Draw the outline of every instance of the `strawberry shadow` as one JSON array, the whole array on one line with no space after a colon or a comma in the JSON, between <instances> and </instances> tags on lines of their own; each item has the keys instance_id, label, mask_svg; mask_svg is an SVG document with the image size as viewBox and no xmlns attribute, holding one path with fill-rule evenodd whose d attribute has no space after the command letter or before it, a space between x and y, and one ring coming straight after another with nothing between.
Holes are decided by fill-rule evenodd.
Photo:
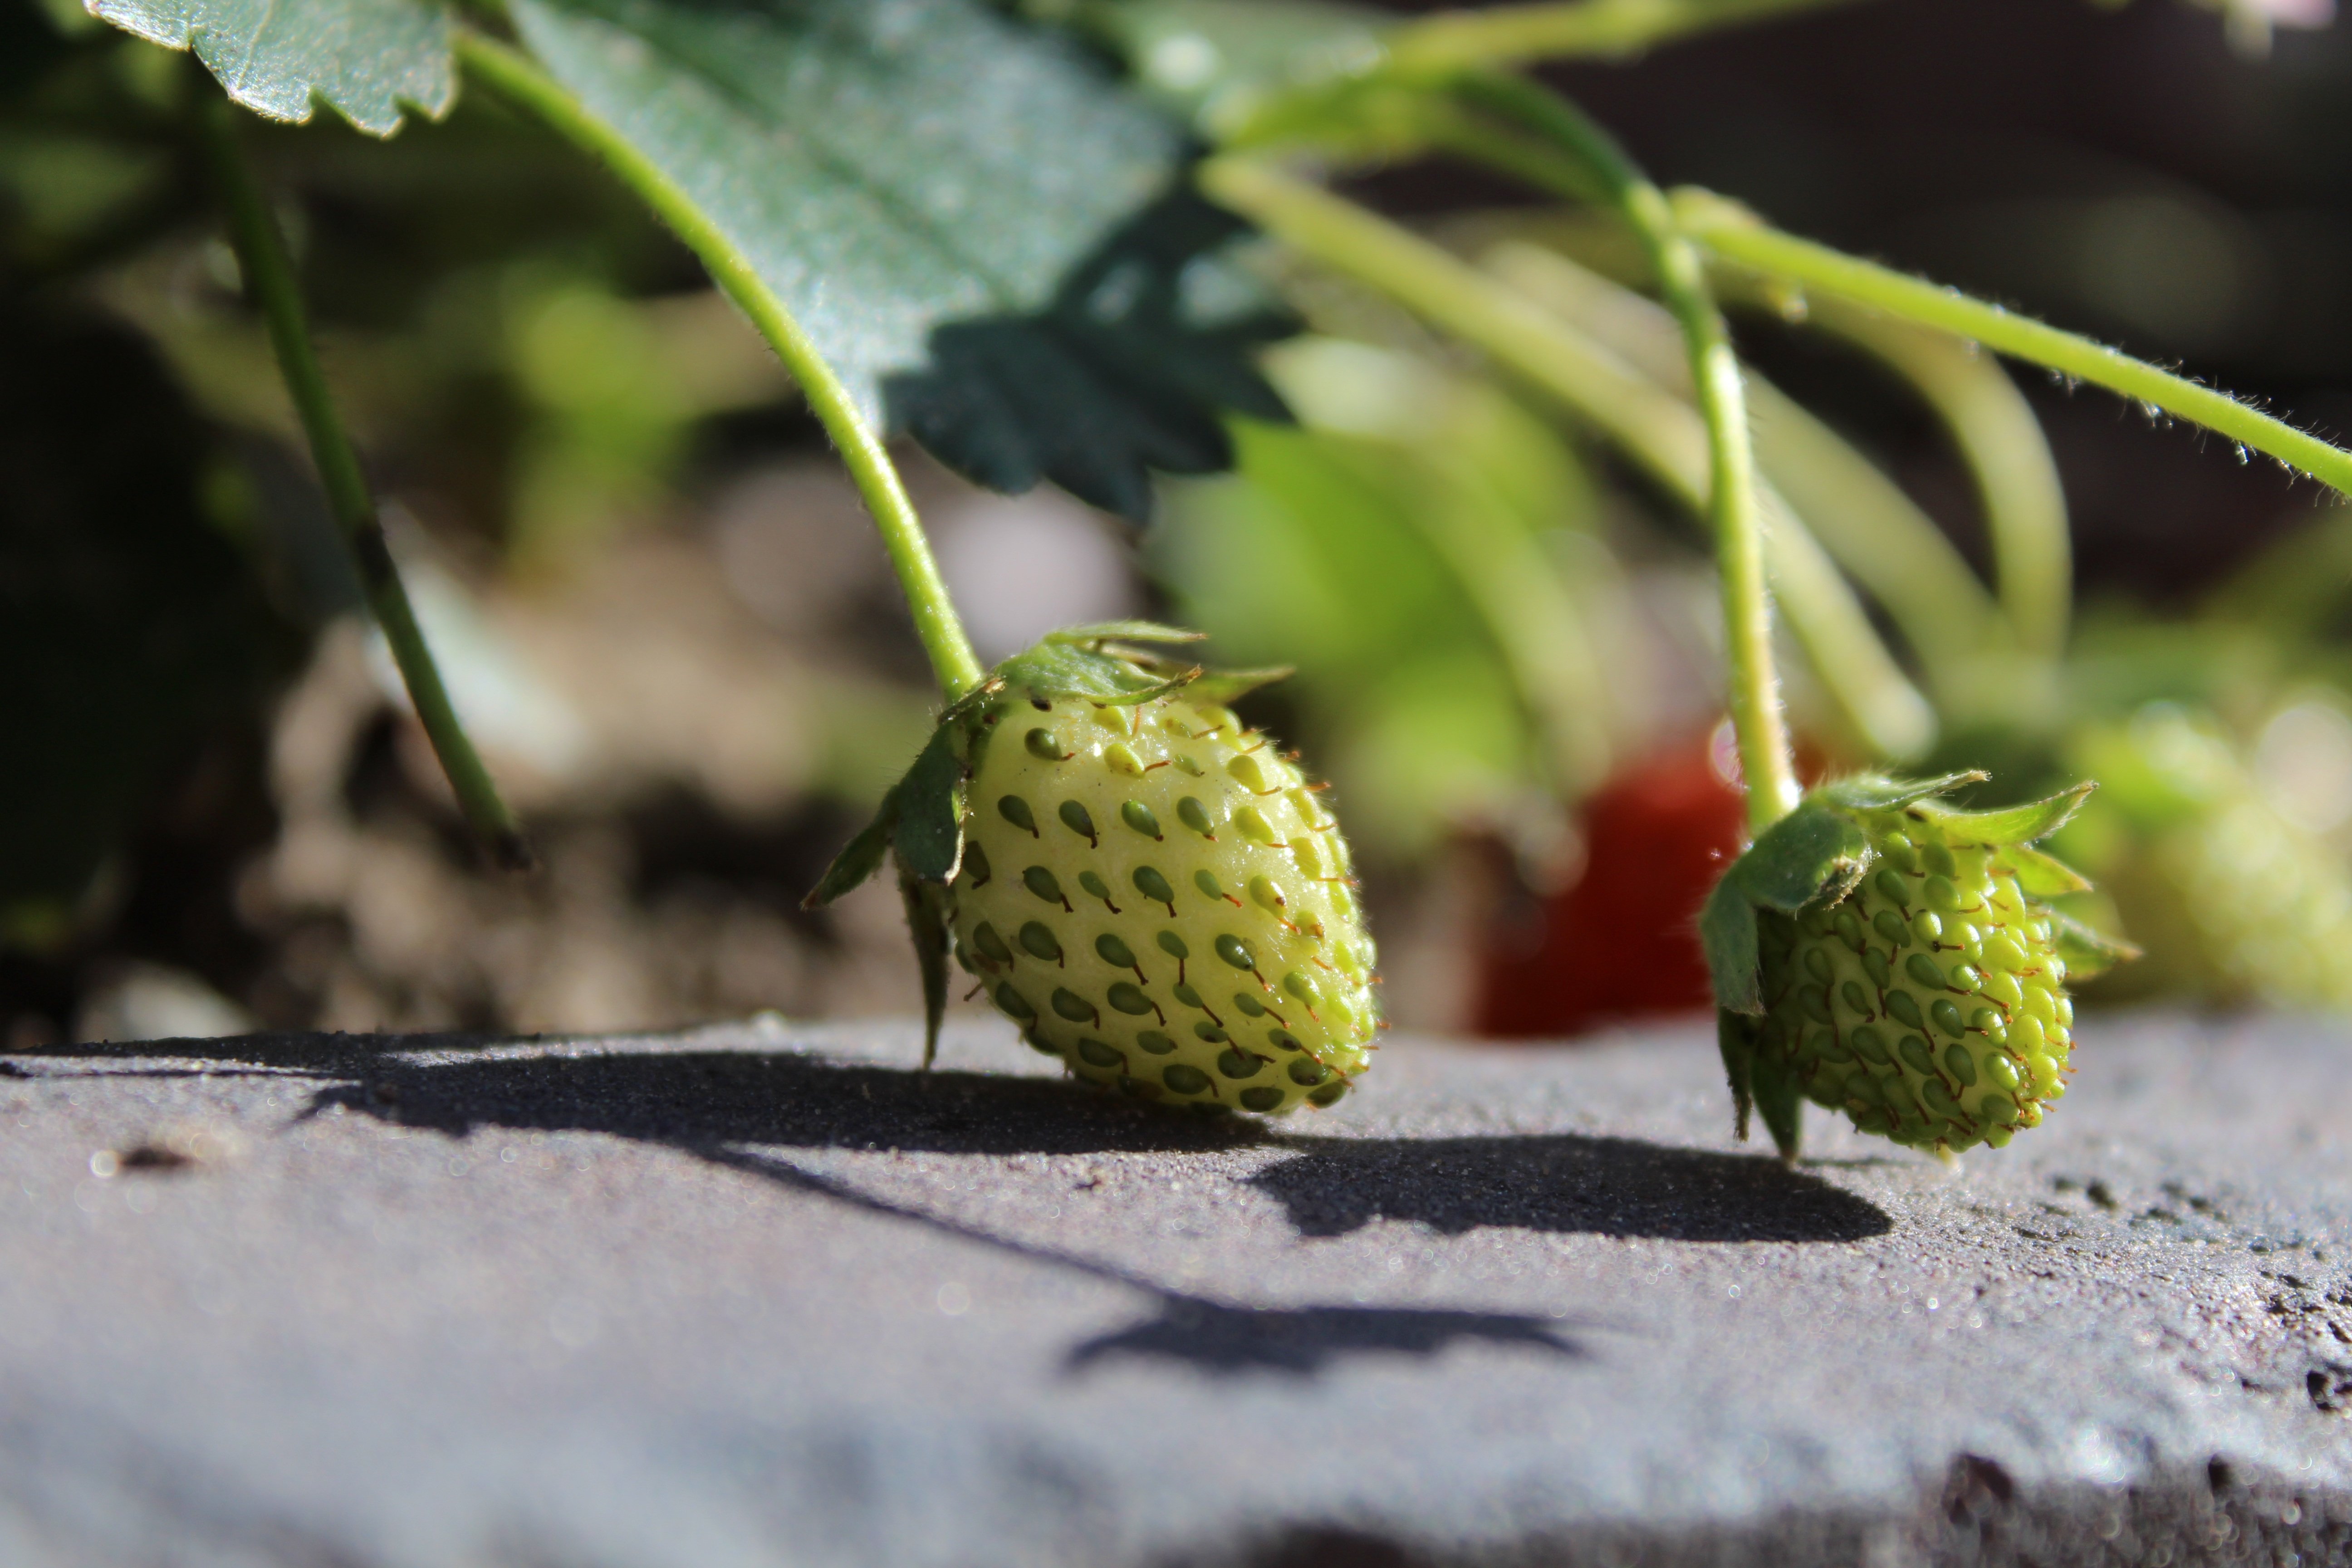
<instances>
[{"instance_id":1,"label":"strawberry shadow","mask_svg":"<svg viewBox=\"0 0 2352 1568\"><path fill-rule=\"evenodd\" d=\"M1708 1243L1852 1243L1888 1233L1893 1220L1874 1204L1771 1157L1685 1149L1629 1139L1560 1133L1422 1140L1285 1139L1285 1145L1304 1152L1247 1179L1284 1205L1293 1224L1307 1237L1338 1237L1381 1219L1414 1221L1448 1236L1487 1227Z\"/></svg>"},{"instance_id":2,"label":"strawberry shadow","mask_svg":"<svg viewBox=\"0 0 2352 1568\"><path fill-rule=\"evenodd\" d=\"M793 1150L887 1150L987 1155L1213 1152L1274 1146L1291 1155L1245 1180L1280 1201L1302 1237L1339 1237L1382 1217L1416 1220L1451 1236L1485 1226L1706 1241L1852 1241L1885 1232L1891 1222L1868 1203L1777 1163L1617 1139L1545 1135L1427 1140L1299 1138L1245 1118L1169 1114L1056 1079L941 1070L931 1073L790 1052L651 1046L635 1040L545 1049L475 1037L249 1037L236 1040L47 1048L33 1056L100 1059L60 1075L186 1073L154 1058L200 1056L240 1070L320 1080L302 1118L343 1111L461 1138L479 1128L601 1133L663 1146L811 1194L1142 1292L1153 1309L1136 1322L1071 1347L1063 1364L1071 1376L1121 1360L1179 1363L1200 1374L1318 1375L1339 1359L1370 1355L1428 1359L1464 1343L1577 1361L1590 1354L1570 1324L1547 1317L1470 1310L1353 1304L1253 1305L1177 1289L1110 1262L1011 1237L881 1195L793 1161Z\"/></svg>"}]
</instances>

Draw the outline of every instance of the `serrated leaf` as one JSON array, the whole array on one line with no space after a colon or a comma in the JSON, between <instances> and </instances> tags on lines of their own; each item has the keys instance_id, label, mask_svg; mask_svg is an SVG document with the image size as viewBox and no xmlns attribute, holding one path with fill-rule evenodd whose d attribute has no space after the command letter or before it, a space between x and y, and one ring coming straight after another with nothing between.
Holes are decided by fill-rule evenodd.
<instances>
[{"instance_id":1,"label":"serrated leaf","mask_svg":"<svg viewBox=\"0 0 2352 1568\"><path fill-rule=\"evenodd\" d=\"M2143 957L2143 950L2134 944L2102 932L2064 911L2044 908L2041 912L2052 921L2053 942L2067 969L2068 983L2095 976L2120 963Z\"/></svg>"},{"instance_id":2,"label":"serrated leaf","mask_svg":"<svg viewBox=\"0 0 2352 1568\"><path fill-rule=\"evenodd\" d=\"M90 14L166 48L193 50L235 101L270 119L308 121L315 100L323 100L360 130L383 137L398 130L405 105L436 119L449 109L457 94L449 12L425 0L87 0Z\"/></svg>"},{"instance_id":3,"label":"serrated leaf","mask_svg":"<svg viewBox=\"0 0 2352 1568\"><path fill-rule=\"evenodd\" d=\"M897 822L898 790L895 786L885 797L874 818L840 851L814 889L802 900L803 909L813 910L830 904L866 881L879 868L889 849Z\"/></svg>"},{"instance_id":4,"label":"serrated leaf","mask_svg":"<svg viewBox=\"0 0 2352 1568\"><path fill-rule=\"evenodd\" d=\"M1179 644L1205 640L1207 633L1137 619L1128 619L1073 626L1047 632L1042 641L1059 644L1084 644L1113 639L1158 644Z\"/></svg>"},{"instance_id":5,"label":"serrated leaf","mask_svg":"<svg viewBox=\"0 0 2352 1568\"><path fill-rule=\"evenodd\" d=\"M516 26L547 68L676 183L790 309L870 422L908 430L952 466L997 489L1022 490L1048 477L1086 499L1137 517L1149 510L1148 468L1202 472L1230 461L1220 408L1281 409L1245 353L1275 327L1262 304L1219 302L1208 258L1239 231L1239 223L1183 188L1181 131L1064 39L1017 25L976 0L746 0L722 6L672 0L513 0Z\"/></svg>"},{"instance_id":6,"label":"serrated leaf","mask_svg":"<svg viewBox=\"0 0 2352 1568\"><path fill-rule=\"evenodd\" d=\"M2021 844L2004 848L1999 861L2014 875L2021 890L2031 898L2046 900L2087 890L2093 886L2089 879L2051 854Z\"/></svg>"},{"instance_id":7,"label":"serrated leaf","mask_svg":"<svg viewBox=\"0 0 2352 1568\"><path fill-rule=\"evenodd\" d=\"M900 865L909 875L940 885L951 881L961 868L964 846L965 778L959 743L962 726L945 721L938 727L894 792L898 797L898 821L893 840Z\"/></svg>"},{"instance_id":8,"label":"serrated leaf","mask_svg":"<svg viewBox=\"0 0 2352 1568\"><path fill-rule=\"evenodd\" d=\"M1003 661L992 672L1001 680L1049 697L1070 696L1114 705L1133 705L1185 686L1201 672L1191 667L1169 677L1139 668L1134 663L1092 647L1045 641Z\"/></svg>"},{"instance_id":9,"label":"serrated leaf","mask_svg":"<svg viewBox=\"0 0 2352 1568\"><path fill-rule=\"evenodd\" d=\"M944 325L932 336L932 369L887 377L883 389L889 422L977 483L1016 493L1047 478L1083 500L1137 522L1149 521L1152 510L1151 471L1194 475L1224 471L1234 460L1223 410L1286 423L1289 412L1251 363L1256 347L1296 330L1296 321L1249 290L1252 309L1232 321L1192 308L1190 283L1213 272L1214 249L1244 230L1238 219L1178 190L1138 216L1073 275L1047 310L1034 315Z\"/></svg>"},{"instance_id":10,"label":"serrated leaf","mask_svg":"<svg viewBox=\"0 0 2352 1568\"><path fill-rule=\"evenodd\" d=\"M1990 846L2024 846L2050 836L2066 824L2097 786L2095 781L2085 781L2068 790L2041 801L1997 811L1972 812L1937 807L1925 808L1932 820L1963 840Z\"/></svg>"},{"instance_id":11,"label":"serrated leaf","mask_svg":"<svg viewBox=\"0 0 2352 1568\"><path fill-rule=\"evenodd\" d=\"M925 1005L925 1044L922 1066L926 1071L933 1065L947 997L948 965L950 927L945 889L908 872L902 863L898 881L911 941L917 956Z\"/></svg>"},{"instance_id":12,"label":"serrated leaf","mask_svg":"<svg viewBox=\"0 0 2352 1568\"><path fill-rule=\"evenodd\" d=\"M1949 773L1932 780L1906 780L1874 774L1862 774L1827 783L1811 792L1811 795L1837 807L1852 810L1882 810L1904 806L1947 794L1964 785L1985 782L1990 776L1979 771Z\"/></svg>"}]
</instances>

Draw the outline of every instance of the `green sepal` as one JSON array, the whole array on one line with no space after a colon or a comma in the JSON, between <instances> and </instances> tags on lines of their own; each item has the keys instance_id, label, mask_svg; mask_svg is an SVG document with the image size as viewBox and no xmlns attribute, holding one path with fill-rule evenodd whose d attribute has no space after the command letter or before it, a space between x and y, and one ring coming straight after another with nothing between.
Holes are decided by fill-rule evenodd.
<instances>
[{"instance_id":1,"label":"green sepal","mask_svg":"<svg viewBox=\"0 0 2352 1568\"><path fill-rule=\"evenodd\" d=\"M832 862L816 885L802 900L803 909L812 910L826 906L864 883L878 870L890 847L898 819L898 790L895 785L885 796L874 818L856 835Z\"/></svg>"},{"instance_id":2,"label":"green sepal","mask_svg":"<svg viewBox=\"0 0 2352 1568\"><path fill-rule=\"evenodd\" d=\"M1718 881L1702 910L1699 930L1718 1006L1733 1013L1759 1016L1764 1010L1759 981L1755 910L1760 907L1792 915L1818 900L1842 898L1867 870L1871 854L1867 837L1857 825L1823 802L1818 791L1765 830Z\"/></svg>"},{"instance_id":3,"label":"green sepal","mask_svg":"<svg viewBox=\"0 0 2352 1568\"><path fill-rule=\"evenodd\" d=\"M2038 911L2052 923L2053 945L2066 966L2068 983L2096 975L2118 963L2135 960L2144 955L2141 949L2129 942L2104 933L2063 911L2046 907Z\"/></svg>"},{"instance_id":4,"label":"green sepal","mask_svg":"<svg viewBox=\"0 0 2352 1568\"><path fill-rule=\"evenodd\" d=\"M897 819L893 841L902 870L926 881L945 885L960 869L963 853L966 777L961 752L963 730L960 722L941 722L893 792L897 802Z\"/></svg>"},{"instance_id":5,"label":"green sepal","mask_svg":"<svg viewBox=\"0 0 2352 1568\"><path fill-rule=\"evenodd\" d=\"M1783 1161L1794 1162L1801 1149L1803 1099L1800 1085L1787 1065L1770 1052L1754 1052L1750 1071L1750 1082L1757 1113L1763 1122Z\"/></svg>"},{"instance_id":6,"label":"green sepal","mask_svg":"<svg viewBox=\"0 0 2352 1568\"><path fill-rule=\"evenodd\" d=\"M1014 685L1045 697L1076 697L1108 705L1137 705L1185 686L1201 673L1198 667L1182 667L1171 676L1094 646L1080 646L1046 640L997 665L983 693ZM973 700L968 697L958 711Z\"/></svg>"},{"instance_id":7,"label":"green sepal","mask_svg":"<svg viewBox=\"0 0 2352 1568\"><path fill-rule=\"evenodd\" d=\"M2093 884L2079 872L2047 852L2023 845L2004 847L1999 862L2008 867L2015 877L2021 891L2031 898L2041 900L2089 890Z\"/></svg>"},{"instance_id":8,"label":"green sepal","mask_svg":"<svg viewBox=\"0 0 2352 1568\"><path fill-rule=\"evenodd\" d=\"M1125 619L1075 626L1050 631L1041 640L1046 643L1078 645L1120 639L1156 644L1191 643L1206 639L1207 633L1138 619Z\"/></svg>"},{"instance_id":9,"label":"green sepal","mask_svg":"<svg viewBox=\"0 0 2352 1568\"><path fill-rule=\"evenodd\" d=\"M2097 784L2088 779L2072 788L2041 801L1997 811L1973 812L1930 806L1922 807L1925 816L1962 841L1997 847L2027 845L2053 834L2073 818Z\"/></svg>"},{"instance_id":10,"label":"green sepal","mask_svg":"<svg viewBox=\"0 0 2352 1568\"><path fill-rule=\"evenodd\" d=\"M1255 690L1287 679L1295 673L1295 667L1284 666L1241 669L1208 669L1192 680L1187 688L1187 695L1194 700L1228 705Z\"/></svg>"},{"instance_id":11,"label":"green sepal","mask_svg":"<svg viewBox=\"0 0 2352 1568\"><path fill-rule=\"evenodd\" d=\"M1877 774L1858 774L1824 784L1810 793L1807 798L1845 810L1883 810L1907 806L1969 784L1987 782L1990 774L1973 770L1921 781L1902 780Z\"/></svg>"},{"instance_id":12,"label":"green sepal","mask_svg":"<svg viewBox=\"0 0 2352 1568\"><path fill-rule=\"evenodd\" d=\"M1744 1142L1748 1136L1750 1113L1753 1107L1752 1069L1755 1054L1756 1025L1748 1016L1718 1007L1717 1015L1718 1046L1735 1107L1735 1132L1738 1140Z\"/></svg>"},{"instance_id":13,"label":"green sepal","mask_svg":"<svg viewBox=\"0 0 2352 1568\"><path fill-rule=\"evenodd\" d=\"M898 885L919 970L925 1008L925 1041L922 1067L927 1071L934 1062L946 1003L950 923L946 890L943 885L911 874L902 861L898 872Z\"/></svg>"}]
</instances>

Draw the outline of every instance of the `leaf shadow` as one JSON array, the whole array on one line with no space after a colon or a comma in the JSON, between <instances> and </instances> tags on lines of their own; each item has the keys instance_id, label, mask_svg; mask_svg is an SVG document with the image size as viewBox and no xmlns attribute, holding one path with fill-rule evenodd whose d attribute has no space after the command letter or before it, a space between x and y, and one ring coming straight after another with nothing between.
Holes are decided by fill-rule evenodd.
<instances>
[{"instance_id":1,"label":"leaf shadow","mask_svg":"<svg viewBox=\"0 0 2352 1568\"><path fill-rule=\"evenodd\" d=\"M1559 1321L1533 1316L1442 1309L1321 1306L1280 1310L1233 1306L1172 1294L1164 1299L1160 1315L1076 1346L1066 1358L1069 1370L1078 1372L1115 1356L1174 1359L1218 1374L1265 1371L1313 1375L1341 1356L1371 1352L1433 1357L1459 1342L1522 1347L1574 1361L1590 1355L1580 1342L1566 1335Z\"/></svg>"}]
</instances>

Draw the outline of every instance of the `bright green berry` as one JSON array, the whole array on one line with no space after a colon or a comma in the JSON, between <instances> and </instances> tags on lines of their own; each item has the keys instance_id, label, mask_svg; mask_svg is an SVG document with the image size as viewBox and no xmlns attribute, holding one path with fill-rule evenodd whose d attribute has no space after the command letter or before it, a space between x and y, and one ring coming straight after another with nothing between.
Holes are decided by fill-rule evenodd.
<instances>
[{"instance_id":1,"label":"bright green berry","mask_svg":"<svg viewBox=\"0 0 2352 1568\"><path fill-rule=\"evenodd\" d=\"M2001 1147L2019 1128L2039 1124L2047 1101L2062 1094L2073 1036L2054 1020L2065 973L2045 921L2035 916L1998 847L1970 843L1899 808L1855 815L1881 865L1842 900L1792 915L1759 910L1759 949L1765 1011L1756 1047L1778 1058L1809 1100L1848 1115L1859 1128L1915 1147L1963 1150L1981 1142ZM1914 920L1924 911L1937 915L1936 935L1922 941ZM2036 1023L2030 1044L2010 1026L2019 1016ZM1962 955L1980 952L1981 967Z\"/></svg>"},{"instance_id":2,"label":"bright green berry","mask_svg":"<svg viewBox=\"0 0 2352 1568\"><path fill-rule=\"evenodd\" d=\"M2006 1143L2017 1130L2037 1125L2063 1090L2073 1041L2068 973L2126 954L2041 901L2088 884L2030 843L2063 825L2090 786L2011 811L1966 812L1937 805L1934 797L1980 774L1913 785L1868 775L1824 786L1761 836L1711 895L1702 923L1722 1012L1721 1037L1743 1127L1749 1104L1760 1107L1784 1154L1798 1148L1801 1098L1845 1113L1859 1128L1911 1146L1950 1152Z\"/></svg>"}]
</instances>

